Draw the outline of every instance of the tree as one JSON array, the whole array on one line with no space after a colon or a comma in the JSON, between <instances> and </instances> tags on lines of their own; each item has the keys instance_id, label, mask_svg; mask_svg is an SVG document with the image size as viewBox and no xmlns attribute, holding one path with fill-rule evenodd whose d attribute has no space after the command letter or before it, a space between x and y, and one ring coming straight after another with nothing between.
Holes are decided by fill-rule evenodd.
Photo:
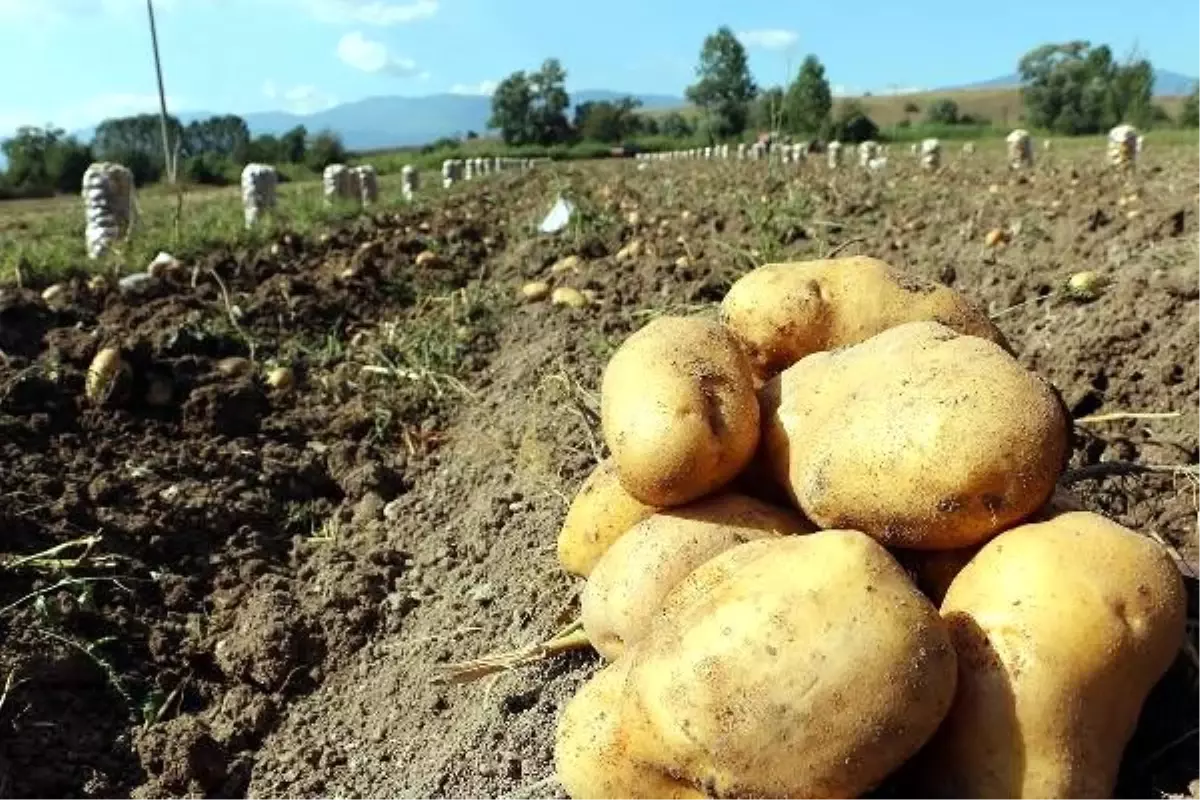
<instances>
[{"instance_id":1,"label":"tree","mask_svg":"<svg viewBox=\"0 0 1200 800\"><path fill-rule=\"evenodd\" d=\"M326 130L319 133L309 141L305 160L308 166L318 172L331 164L344 163L346 156L346 150L339 136L331 131Z\"/></svg>"},{"instance_id":2,"label":"tree","mask_svg":"<svg viewBox=\"0 0 1200 800\"><path fill-rule=\"evenodd\" d=\"M565 89L566 72L557 59L551 58L544 61L541 68L529 76L529 83L532 101L530 108L530 126L533 140L544 146L567 141L571 135L571 129L566 113L570 103L569 96Z\"/></svg>"},{"instance_id":3,"label":"tree","mask_svg":"<svg viewBox=\"0 0 1200 800\"><path fill-rule=\"evenodd\" d=\"M109 119L100 123L95 132L91 148L99 160L121 162L132 171L136 182L140 184L157 180L164 171L160 119L157 114L145 114L128 117ZM185 130L176 117L168 117L168 136L173 146L182 146Z\"/></svg>"},{"instance_id":4,"label":"tree","mask_svg":"<svg viewBox=\"0 0 1200 800\"><path fill-rule=\"evenodd\" d=\"M708 117L710 130L719 137L739 134L745 129L749 113L749 105L758 92L750 74L746 51L728 26L723 26L705 38L696 70L697 82L688 88L686 94L689 101L701 107Z\"/></svg>"},{"instance_id":5,"label":"tree","mask_svg":"<svg viewBox=\"0 0 1200 800\"><path fill-rule=\"evenodd\" d=\"M1149 61L1132 57L1123 64L1115 63L1110 47L1102 46L1094 47L1087 41L1073 41L1068 43L1042 45L1027 53L1020 61L1018 67L1022 82L1022 96L1029 125L1069 135L1101 132L1119 123L1151 124L1154 116L1152 98L1153 70Z\"/></svg>"},{"instance_id":6,"label":"tree","mask_svg":"<svg viewBox=\"0 0 1200 800\"><path fill-rule=\"evenodd\" d=\"M822 63L812 54L806 56L796 77L788 89L784 115L788 130L796 133L819 134L827 128L833 104L831 89Z\"/></svg>"},{"instance_id":7,"label":"tree","mask_svg":"<svg viewBox=\"0 0 1200 800\"><path fill-rule=\"evenodd\" d=\"M931 124L950 125L956 125L963 121L957 101L947 98L942 98L933 102L927 107L926 116L926 121Z\"/></svg>"},{"instance_id":8,"label":"tree","mask_svg":"<svg viewBox=\"0 0 1200 800\"><path fill-rule=\"evenodd\" d=\"M573 126L581 139L610 143L617 143L639 132L642 126L640 117L635 110L641 106L641 102L631 97L625 97L615 102L602 101L581 103L575 110Z\"/></svg>"},{"instance_id":9,"label":"tree","mask_svg":"<svg viewBox=\"0 0 1200 800\"><path fill-rule=\"evenodd\" d=\"M785 101L785 93L781 87L775 86L761 91L751 104L749 118L750 125L757 131L773 131L779 129L782 125Z\"/></svg>"},{"instance_id":10,"label":"tree","mask_svg":"<svg viewBox=\"0 0 1200 800\"><path fill-rule=\"evenodd\" d=\"M213 155L222 157L236 163L246 163L251 132L243 118L233 115L211 117L202 121L193 121L184 129L180 152L186 158L202 155Z\"/></svg>"},{"instance_id":11,"label":"tree","mask_svg":"<svg viewBox=\"0 0 1200 800\"><path fill-rule=\"evenodd\" d=\"M499 83L492 97L491 104L492 112L488 123L489 128L499 130L505 143L511 145L523 144L532 140L531 114L533 98L529 81L523 71L517 71L508 76Z\"/></svg>"},{"instance_id":12,"label":"tree","mask_svg":"<svg viewBox=\"0 0 1200 800\"><path fill-rule=\"evenodd\" d=\"M248 160L252 162L272 164L288 159L284 158L284 151L278 138L269 134L263 134L253 139L249 144L247 154Z\"/></svg>"},{"instance_id":13,"label":"tree","mask_svg":"<svg viewBox=\"0 0 1200 800\"><path fill-rule=\"evenodd\" d=\"M305 160L308 132L305 126L297 125L280 136L279 141L279 158L286 162L300 164Z\"/></svg>"},{"instance_id":14,"label":"tree","mask_svg":"<svg viewBox=\"0 0 1200 800\"><path fill-rule=\"evenodd\" d=\"M1179 125L1186 127L1195 128L1200 127L1200 84L1196 84L1191 93L1185 100L1179 114Z\"/></svg>"},{"instance_id":15,"label":"tree","mask_svg":"<svg viewBox=\"0 0 1200 800\"><path fill-rule=\"evenodd\" d=\"M659 130L661 134L672 138L683 139L692 136L694 132L694 128L684 116L678 112L672 111L663 116L659 125Z\"/></svg>"},{"instance_id":16,"label":"tree","mask_svg":"<svg viewBox=\"0 0 1200 800\"><path fill-rule=\"evenodd\" d=\"M878 138L879 129L875 122L868 116L865 107L855 101L849 101L841 105L831 127L830 137L845 143L857 143Z\"/></svg>"},{"instance_id":17,"label":"tree","mask_svg":"<svg viewBox=\"0 0 1200 800\"><path fill-rule=\"evenodd\" d=\"M50 127L20 127L14 136L4 141L0 148L8 162L5 183L11 193L28 196L45 196L56 192L79 192L83 174L93 159L90 148L65 134L63 130Z\"/></svg>"},{"instance_id":18,"label":"tree","mask_svg":"<svg viewBox=\"0 0 1200 800\"><path fill-rule=\"evenodd\" d=\"M921 109L919 105L912 101L907 101L904 106L903 110L906 115L919 114Z\"/></svg>"}]
</instances>

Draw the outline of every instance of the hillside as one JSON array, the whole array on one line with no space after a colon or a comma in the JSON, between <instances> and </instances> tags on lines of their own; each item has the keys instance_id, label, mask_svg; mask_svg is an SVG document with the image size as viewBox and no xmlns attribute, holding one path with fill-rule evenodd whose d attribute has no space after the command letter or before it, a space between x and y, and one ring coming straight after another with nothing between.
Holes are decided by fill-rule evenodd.
<instances>
[{"instance_id":1,"label":"hillside","mask_svg":"<svg viewBox=\"0 0 1200 800\"><path fill-rule=\"evenodd\" d=\"M328 129L338 132L347 146L355 151L424 144L446 136L463 136L469 131L484 133L491 111L491 97L480 95L438 94L420 97L380 96L337 105L324 111L306 115L275 111L242 114L254 135L269 134L277 135L302 124L311 132ZM571 94L573 105L626 97L627 93L608 90L581 90ZM646 109L680 107L684 102L681 97L667 95L635 95ZM214 116L211 111L189 111L177 113L183 123ZM81 139L90 140L94 132L94 127L75 132Z\"/></svg>"},{"instance_id":2,"label":"hillside","mask_svg":"<svg viewBox=\"0 0 1200 800\"><path fill-rule=\"evenodd\" d=\"M1156 69L1154 75L1154 85L1153 92L1156 97L1171 97L1189 94L1197 82L1197 78L1184 75L1173 71ZM1020 85L1020 76L1015 73L967 85L948 87L936 91L970 91L990 89L1014 89Z\"/></svg>"},{"instance_id":3,"label":"hillside","mask_svg":"<svg viewBox=\"0 0 1200 800\"><path fill-rule=\"evenodd\" d=\"M928 104L938 99L946 98L953 99L958 105L962 113L987 120L1000 127L1018 124L1022 120L1023 106L1019 89L1014 88L935 91L905 95L873 96L852 98L867 107L869 116L880 126L893 125L907 118L915 122L921 120ZM1156 101L1174 118L1178 113L1184 99L1182 95L1157 97ZM916 114L905 113L905 109L910 103L920 109ZM838 102L844 102L851 98L839 98Z\"/></svg>"}]
</instances>

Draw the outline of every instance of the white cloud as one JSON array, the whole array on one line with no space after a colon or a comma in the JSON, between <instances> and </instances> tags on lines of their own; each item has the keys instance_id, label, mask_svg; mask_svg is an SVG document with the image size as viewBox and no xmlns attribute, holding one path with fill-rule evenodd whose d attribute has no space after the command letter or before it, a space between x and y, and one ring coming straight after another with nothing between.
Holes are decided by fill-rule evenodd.
<instances>
[{"instance_id":1,"label":"white cloud","mask_svg":"<svg viewBox=\"0 0 1200 800\"><path fill-rule=\"evenodd\" d=\"M783 29L760 29L758 30L743 31L736 34L740 42L747 47L769 50L781 50L786 49L796 44L799 38L798 34L794 31Z\"/></svg>"},{"instance_id":2,"label":"white cloud","mask_svg":"<svg viewBox=\"0 0 1200 800\"><path fill-rule=\"evenodd\" d=\"M337 104L337 98L331 94L311 85L299 85L288 88L280 89L273 80L268 80L263 83L262 94L270 100L282 102L283 110L298 114L310 114L325 110Z\"/></svg>"},{"instance_id":3,"label":"white cloud","mask_svg":"<svg viewBox=\"0 0 1200 800\"><path fill-rule=\"evenodd\" d=\"M342 37L338 43L336 51L340 60L357 70L374 74L385 74L403 78L427 78L428 74L421 71L412 59L393 56L384 43L368 39L359 32L352 32Z\"/></svg>"},{"instance_id":4,"label":"white cloud","mask_svg":"<svg viewBox=\"0 0 1200 800\"><path fill-rule=\"evenodd\" d=\"M454 84L450 89L450 93L454 94L463 95L491 96L495 91L498 86L498 82L494 80L486 79L476 84Z\"/></svg>"},{"instance_id":5,"label":"white cloud","mask_svg":"<svg viewBox=\"0 0 1200 800\"><path fill-rule=\"evenodd\" d=\"M300 5L315 19L322 23L351 25L356 24L381 27L405 24L434 17L439 9L439 0L413 0L409 2L392 2L388 0L301 0Z\"/></svg>"}]
</instances>

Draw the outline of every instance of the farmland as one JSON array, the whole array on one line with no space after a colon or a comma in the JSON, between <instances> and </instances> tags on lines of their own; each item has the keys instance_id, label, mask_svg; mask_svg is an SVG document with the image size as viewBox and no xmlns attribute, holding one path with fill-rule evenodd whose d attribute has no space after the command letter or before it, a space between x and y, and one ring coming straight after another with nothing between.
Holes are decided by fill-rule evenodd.
<instances>
[{"instance_id":1,"label":"farmland","mask_svg":"<svg viewBox=\"0 0 1200 800\"><path fill-rule=\"evenodd\" d=\"M158 189L142 197L144 223L109 269L140 270L159 249L177 254L184 265L132 294L88 284L77 198L0 207L4 281L0 294L0 570L0 794L19 796L564 796L553 776L553 727L565 701L600 664L584 651L459 687L433 680L449 664L543 640L577 616L580 585L558 567L554 542L571 498L605 451L598 421L599 376L617 345L649 320L666 314L711 314L733 281L761 263L863 253L960 291L989 313L1023 364L1052 382L1076 424L1064 486L1089 508L1156 539L1188 570L1197 563L1199 156L1195 143L1151 138L1133 173L1107 169L1098 139L1077 140L1043 154L1029 173L1011 173L996 142L968 157L948 146L942 170L929 175L898 145L878 175L812 158L800 165L729 161L563 163L492 175L443 190L427 175L419 202L407 206L389 175L376 209L323 208L315 182L283 186L280 218L259 232L243 233L236 189L187 194L181 213L172 194ZM1185 795L1196 776L1196 661L1184 651L1150 698L1121 768L1122 797ZM89 363L102 347L119 347L130 369L104 405L84 399ZM520 287L536 279L588 293L583 308L522 299ZM1061 290L1075 272L1098 271L1111 282L1098 299L1082 303ZM560 192L577 204L561 234L538 234L537 225ZM295 385L267 386L262 376L278 366L292 369ZM39 290L64 279L65 300L50 308ZM997 228L1005 244L984 245Z\"/></svg>"}]
</instances>

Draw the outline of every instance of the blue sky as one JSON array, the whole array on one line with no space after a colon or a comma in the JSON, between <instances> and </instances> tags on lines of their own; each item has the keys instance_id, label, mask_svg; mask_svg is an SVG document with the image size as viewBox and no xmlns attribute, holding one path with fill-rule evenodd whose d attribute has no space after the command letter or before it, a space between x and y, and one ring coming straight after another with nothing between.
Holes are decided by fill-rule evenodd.
<instances>
[{"instance_id":1,"label":"blue sky","mask_svg":"<svg viewBox=\"0 0 1200 800\"><path fill-rule=\"evenodd\" d=\"M440 92L487 93L497 80L517 69L536 67L545 56L559 56L569 73L568 88L680 94L690 81L703 37L723 23L736 30L748 46L756 79L763 85L781 82L808 51L824 61L831 82L844 93L936 87L987 79L1012 72L1019 55L1038 43L1079 38L1109 43L1120 56L1137 45L1158 67L1193 75L1200 71L1200 7L1195 0L1159 0L1132 4L1110 0L923 0L919 5L880 0L799 3L776 0L692 0L668 3L651 0L608 0L600 4L569 0L155 0L168 96L173 110L309 112L372 95L420 95ZM91 124L107 116L154 110L157 106L144 0L0 0L0 133L22 124L52 122L71 129Z\"/></svg>"}]
</instances>

